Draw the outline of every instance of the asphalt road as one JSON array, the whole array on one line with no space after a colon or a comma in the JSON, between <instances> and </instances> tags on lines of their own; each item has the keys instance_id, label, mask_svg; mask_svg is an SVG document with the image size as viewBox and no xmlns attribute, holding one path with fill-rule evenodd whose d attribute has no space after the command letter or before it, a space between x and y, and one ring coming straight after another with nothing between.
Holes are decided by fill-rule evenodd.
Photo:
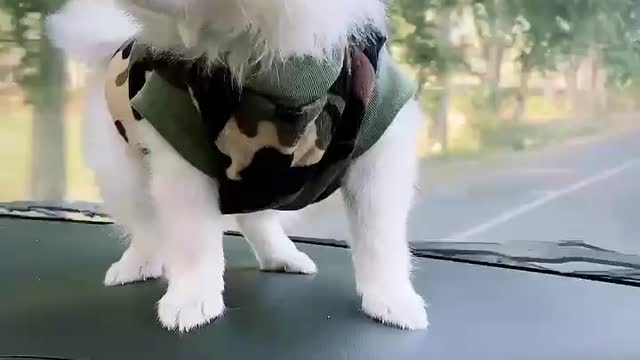
<instances>
[{"instance_id":1,"label":"asphalt road","mask_svg":"<svg viewBox=\"0 0 640 360\"><path fill-rule=\"evenodd\" d=\"M421 190L411 216L409 233L412 241L444 240L502 242L516 240L556 241L561 240L581 240L593 245L624 253L640 254L640 128L597 139L586 139L550 148L513 155L501 159L442 165L426 162L422 164ZM293 222L288 227L293 235L336 238L343 239L348 232L343 210L336 210L335 203L340 201L336 198L307 211L312 221Z\"/></svg>"}]
</instances>

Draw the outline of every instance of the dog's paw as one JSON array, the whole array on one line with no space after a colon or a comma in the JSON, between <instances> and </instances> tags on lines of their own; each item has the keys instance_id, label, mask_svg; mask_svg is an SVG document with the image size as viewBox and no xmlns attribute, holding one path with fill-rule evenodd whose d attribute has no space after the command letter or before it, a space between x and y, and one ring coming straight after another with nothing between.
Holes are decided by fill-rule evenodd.
<instances>
[{"instance_id":1,"label":"dog's paw","mask_svg":"<svg viewBox=\"0 0 640 360\"><path fill-rule=\"evenodd\" d=\"M296 250L283 254L275 254L268 259L260 260L260 271L282 272L301 274L313 274L317 273L317 266L310 257L301 251Z\"/></svg>"},{"instance_id":2,"label":"dog's paw","mask_svg":"<svg viewBox=\"0 0 640 360\"><path fill-rule=\"evenodd\" d=\"M362 310L370 317L385 324L398 327L402 329L413 330L425 329L428 325L428 320L425 303L421 296L416 293L411 287L400 289L394 288L382 288L370 287L362 289Z\"/></svg>"},{"instance_id":3,"label":"dog's paw","mask_svg":"<svg viewBox=\"0 0 640 360\"><path fill-rule=\"evenodd\" d=\"M193 291L179 290L177 289L168 291L158 303L158 317L163 326L170 330L177 330L180 332L187 332L200 326L205 325L219 317L223 314L225 308L222 293L218 291L211 289L211 287L203 286Z\"/></svg>"},{"instance_id":4,"label":"dog's paw","mask_svg":"<svg viewBox=\"0 0 640 360\"><path fill-rule=\"evenodd\" d=\"M147 280L161 277L163 273L162 262L156 258L149 259L131 253L128 249L120 260L112 264L105 274L104 284L107 286L116 286L134 282Z\"/></svg>"}]
</instances>

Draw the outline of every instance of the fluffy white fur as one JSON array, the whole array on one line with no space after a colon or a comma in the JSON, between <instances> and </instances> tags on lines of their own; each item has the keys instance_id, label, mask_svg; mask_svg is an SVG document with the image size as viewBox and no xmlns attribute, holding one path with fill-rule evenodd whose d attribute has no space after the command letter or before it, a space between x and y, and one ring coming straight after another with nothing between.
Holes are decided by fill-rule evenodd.
<instances>
[{"instance_id":1,"label":"fluffy white fur","mask_svg":"<svg viewBox=\"0 0 640 360\"><path fill-rule=\"evenodd\" d=\"M384 8L378 0L121 0L140 25L136 25L115 3L76 3L49 19L49 30L58 45L71 54L94 62L96 71L87 103L85 137L88 162L93 169L106 205L116 220L130 235L131 243L121 259L106 272L105 285L117 285L165 275L169 281L168 290L158 304L159 321L167 328L187 331L211 321L223 314L224 264L222 234L225 227L218 205L217 184L182 159L149 124L141 122L139 131L151 153L149 161L145 161L122 140L114 129L104 98L103 60L128 38L135 35L180 57L203 52L215 58L223 52L236 53L236 68L267 57L272 61L285 61L288 57L308 54L321 58L337 46L342 46L348 36L367 24L384 22ZM416 173L416 130L421 116L417 105L411 101L401 111L382 139L350 168L342 189L353 234L351 241L357 291L362 297L362 310L373 318L401 328L419 329L427 327L427 317L423 300L414 290L410 280L411 263L406 236L406 222L411 203ZM312 260L297 249L283 231L275 211L238 216L238 223L254 251L261 269L313 274L317 269ZM225 39L243 36L242 30L248 30L252 38L245 49L225 47ZM225 33L215 47L208 43Z\"/></svg>"},{"instance_id":2,"label":"fluffy white fur","mask_svg":"<svg viewBox=\"0 0 640 360\"><path fill-rule=\"evenodd\" d=\"M138 32L140 28L133 18L118 7L110 0L93 1L89 0L76 0L70 2L62 12L50 15L47 20L49 37L56 46L65 50L67 54L81 59L93 61L107 59L115 52L114 44L122 43Z\"/></svg>"},{"instance_id":3,"label":"fluffy white fur","mask_svg":"<svg viewBox=\"0 0 640 360\"><path fill-rule=\"evenodd\" d=\"M373 25L381 29L385 28L385 10L382 0L326 0L320 1L298 0L279 0L275 1L257 0L207 1L199 0L117 0L143 24L140 37L159 48L171 50L184 56L198 56L205 53L208 59L225 61L238 77L242 77L244 68L248 63L261 65L267 69L273 61L280 61L295 56L311 55L319 58L326 57L331 52L344 46L349 35L362 37L364 26Z\"/></svg>"}]
</instances>

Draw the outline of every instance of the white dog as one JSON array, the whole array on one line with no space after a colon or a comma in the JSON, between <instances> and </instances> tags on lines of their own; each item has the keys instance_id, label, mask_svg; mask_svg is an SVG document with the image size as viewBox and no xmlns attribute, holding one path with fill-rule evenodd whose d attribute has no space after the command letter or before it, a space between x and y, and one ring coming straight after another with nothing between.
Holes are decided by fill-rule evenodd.
<instances>
[{"instance_id":1,"label":"white dog","mask_svg":"<svg viewBox=\"0 0 640 360\"><path fill-rule=\"evenodd\" d=\"M367 315L384 323L407 329L421 329L427 326L426 306L411 284L411 258L406 236L406 224L416 177L416 132L421 115L417 105L406 96L372 115L357 106L380 100L379 80L384 71L397 71L382 46L386 19L383 0L121 0L117 3L88 0L74 3L49 18L48 27L52 40L69 54L91 62L96 70L87 104L85 130L86 152L107 208L132 239L122 258L108 269L104 284L111 286L166 276L170 285L158 305L158 318L166 328L188 331L222 316L225 308L223 300L225 262L222 245L225 214L234 214L262 269L308 274L317 272L314 262L297 248L284 233L275 210L294 210L323 199L339 186L345 200L352 231L351 245L357 291L362 297L362 309ZM188 114L171 117L172 99L190 99L190 111L207 119L228 107L231 115L215 129L215 138L207 137L214 123L193 122L202 132L190 132L185 142L166 138L176 124L187 124ZM281 85L287 77L308 82L301 91L293 91L293 98L321 89L310 103L290 111L278 106L285 95L257 89L260 77ZM389 118L379 136L359 154L366 120L380 113ZM253 182L256 158L278 165L274 182ZM225 164L191 153L201 136L204 144L219 151L217 159L228 159ZM148 100L133 99L139 93L149 93L150 82L171 92ZM326 67L318 79L332 79L325 85L305 70ZM154 124L152 117L169 116L171 121ZM296 76L296 64L310 62ZM270 172L256 172L261 179L271 179ZM299 175L323 166L314 176ZM287 193L291 187L310 196ZM334 156L336 162L325 166L325 158ZM271 194L280 191L289 195L274 198Z\"/></svg>"}]
</instances>

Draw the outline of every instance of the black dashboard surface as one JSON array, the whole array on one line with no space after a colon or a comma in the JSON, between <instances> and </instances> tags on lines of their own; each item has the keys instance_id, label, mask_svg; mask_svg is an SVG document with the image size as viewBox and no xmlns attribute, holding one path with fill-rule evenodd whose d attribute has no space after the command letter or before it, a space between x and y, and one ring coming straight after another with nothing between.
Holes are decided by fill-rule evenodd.
<instances>
[{"instance_id":1,"label":"black dashboard surface","mask_svg":"<svg viewBox=\"0 0 640 360\"><path fill-rule=\"evenodd\" d=\"M155 304L164 291L165 282L157 281L114 288L102 287L104 271L122 252L122 244L112 238L109 226L49 221L0 218L0 359L8 356L25 355L72 359L437 359L640 359L640 288L556 276L437 260L417 259L414 283L429 304L430 328L426 331L408 332L381 326L359 312L348 251L330 246L299 245L319 266L319 274L310 276L258 272L249 247L238 238L228 238L225 244L227 264L225 301L229 309L224 317L193 333L181 335L163 330L155 319Z\"/></svg>"}]
</instances>

